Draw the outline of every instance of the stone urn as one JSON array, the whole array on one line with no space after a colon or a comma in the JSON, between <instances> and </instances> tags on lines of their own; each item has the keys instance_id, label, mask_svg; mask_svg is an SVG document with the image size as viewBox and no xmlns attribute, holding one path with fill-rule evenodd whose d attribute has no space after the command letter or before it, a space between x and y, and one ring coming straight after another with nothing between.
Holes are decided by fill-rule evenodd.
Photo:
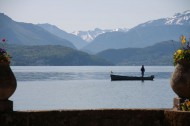
<instances>
[{"instance_id":1,"label":"stone urn","mask_svg":"<svg viewBox=\"0 0 190 126\"><path fill-rule=\"evenodd\" d=\"M170 83L173 90L180 98L190 98L190 62L186 63L188 62L184 62L182 63L178 63L176 66L171 78Z\"/></svg>"},{"instance_id":2,"label":"stone urn","mask_svg":"<svg viewBox=\"0 0 190 126\"><path fill-rule=\"evenodd\" d=\"M17 85L16 79L10 67L9 63L1 62L0 65L0 101L4 101L8 100L11 95L15 92Z\"/></svg>"}]
</instances>

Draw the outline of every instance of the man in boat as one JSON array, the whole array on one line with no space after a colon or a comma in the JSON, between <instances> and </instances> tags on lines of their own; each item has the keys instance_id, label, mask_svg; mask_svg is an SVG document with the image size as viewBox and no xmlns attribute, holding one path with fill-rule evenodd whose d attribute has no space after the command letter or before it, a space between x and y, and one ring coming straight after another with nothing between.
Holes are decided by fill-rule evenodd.
<instances>
[{"instance_id":1,"label":"man in boat","mask_svg":"<svg viewBox=\"0 0 190 126\"><path fill-rule=\"evenodd\" d=\"M144 65L142 65L141 70L142 77L144 77L144 74L145 70Z\"/></svg>"}]
</instances>

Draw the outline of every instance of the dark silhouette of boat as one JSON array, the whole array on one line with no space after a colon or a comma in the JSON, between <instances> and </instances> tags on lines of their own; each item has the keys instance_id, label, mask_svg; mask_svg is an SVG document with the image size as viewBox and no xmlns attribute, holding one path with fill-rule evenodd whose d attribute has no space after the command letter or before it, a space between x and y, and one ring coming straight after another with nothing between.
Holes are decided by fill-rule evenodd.
<instances>
[{"instance_id":1,"label":"dark silhouette of boat","mask_svg":"<svg viewBox=\"0 0 190 126\"><path fill-rule=\"evenodd\" d=\"M140 77L136 76L128 76L116 75L110 74L111 78L112 81L116 81L125 80L142 80L140 81L149 80L153 80L154 79L154 75L144 77L138 76Z\"/></svg>"}]
</instances>

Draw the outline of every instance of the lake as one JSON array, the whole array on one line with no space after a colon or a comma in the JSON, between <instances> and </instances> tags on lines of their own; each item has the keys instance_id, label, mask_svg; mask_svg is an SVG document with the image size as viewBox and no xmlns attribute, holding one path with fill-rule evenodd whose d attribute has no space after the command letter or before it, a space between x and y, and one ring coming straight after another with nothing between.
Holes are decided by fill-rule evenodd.
<instances>
[{"instance_id":1,"label":"lake","mask_svg":"<svg viewBox=\"0 0 190 126\"><path fill-rule=\"evenodd\" d=\"M15 92L9 99L14 101L14 110L40 110L75 109L86 109L109 108L173 108L173 98L176 97L170 86L170 78L174 68L173 66L145 66L145 76L151 75L155 75L154 81L111 81L110 76L111 71L116 74L127 75L136 75L141 76L140 70L141 66L11 66L12 69L17 79L17 88Z\"/></svg>"}]
</instances>

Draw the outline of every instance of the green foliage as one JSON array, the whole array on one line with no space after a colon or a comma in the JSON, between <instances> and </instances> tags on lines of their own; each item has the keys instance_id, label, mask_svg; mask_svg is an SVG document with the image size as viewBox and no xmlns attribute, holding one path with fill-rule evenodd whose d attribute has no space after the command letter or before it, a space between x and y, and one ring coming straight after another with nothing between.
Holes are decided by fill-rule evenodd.
<instances>
[{"instance_id":1,"label":"green foliage","mask_svg":"<svg viewBox=\"0 0 190 126\"><path fill-rule=\"evenodd\" d=\"M178 64L176 63L181 63L181 64L185 63L189 63L190 65L190 49L182 50L184 49L181 49L177 50L174 54L173 59L174 57L174 65Z\"/></svg>"},{"instance_id":2,"label":"green foliage","mask_svg":"<svg viewBox=\"0 0 190 126\"><path fill-rule=\"evenodd\" d=\"M0 63L4 63L9 64L10 62L11 57L8 52L7 52L5 47L6 41L6 39L2 39L2 41L0 43Z\"/></svg>"},{"instance_id":3,"label":"green foliage","mask_svg":"<svg viewBox=\"0 0 190 126\"><path fill-rule=\"evenodd\" d=\"M1 48L0 49L0 63L5 62L3 63L8 63L9 65L10 61L10 57L11 58L9 54L6 52L2 53Z\"/></svg>"},{"instance_id":4,"label":"green foliage","mask_svg":"<svg viewBox=\"0 0 190 126\"><path fill-rule=\"evenodd\" d=\"M179 64L177 63L185 65L187 64L190 64L190 48L189 41L186 40L186 36L182 35L180 39L181 39L181 45L182 47L175 52L173 56L174 61L174 65Z\"/></svg>"},{"instance_id":5,"label":"green foliage","mask_svg":"<svg viewBox=\"0 0 190 126\"><path fill-rule=\"evenodd\" d=\"M84 52L80 51L70 48L64 46L56 45L31 46L17 45L9 45L8 51L9 50L12 56L12 60L11 65L21 65L19 66L28 65L47 65L62 66L60 65L67 66L75 66L80 65L78 66L85 65L112 65L112 64L101 58L95 57L97 56L90 55Z\"/></svg>"},{"instance_id":6,"label":"green foliage","mask_svg":"<svg viewBox=\"0 0 190 126\"><path fill-rule=\"evenodd\" d=\"M181 107L179 109L183 111L190 111L190 100L188 99L187 99L182 103L181 103L179 107Z\"/></svg>"}]
</instances>

